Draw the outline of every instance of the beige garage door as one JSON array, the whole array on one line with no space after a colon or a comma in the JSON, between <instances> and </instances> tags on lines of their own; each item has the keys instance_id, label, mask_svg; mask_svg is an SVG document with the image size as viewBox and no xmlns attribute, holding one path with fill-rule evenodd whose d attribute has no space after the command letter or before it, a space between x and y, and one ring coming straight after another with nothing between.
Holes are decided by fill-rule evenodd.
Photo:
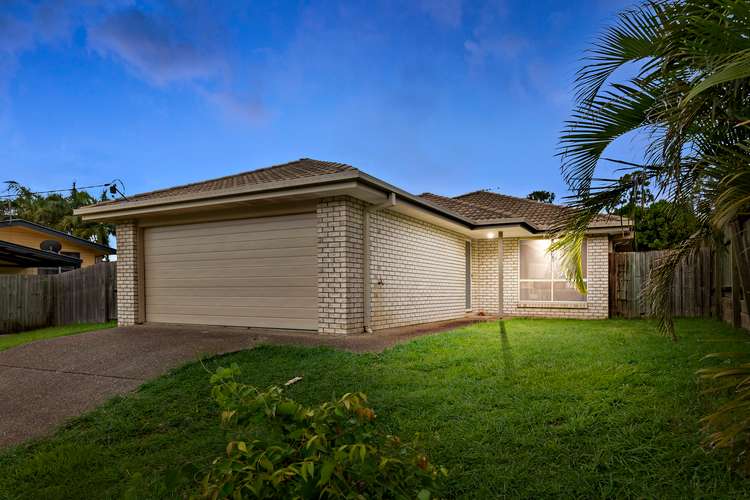
<instances>
[{"instance_id":1,"label":"beige garage door","mask_svg":"<svg viewBox=\"0 0 750 500\"><path fill-rule=\"evenodd\" d=\"M317 330L317 238L315 213L149 228L144 230L146 320L153 322L302 329Z\"/></svg>"}]
</instances>

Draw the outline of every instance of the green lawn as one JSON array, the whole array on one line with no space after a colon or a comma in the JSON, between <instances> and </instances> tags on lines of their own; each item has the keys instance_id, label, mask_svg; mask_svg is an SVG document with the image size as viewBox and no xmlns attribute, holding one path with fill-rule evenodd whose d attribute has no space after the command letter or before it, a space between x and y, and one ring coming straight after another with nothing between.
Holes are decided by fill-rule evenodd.
<instances>
[{"instance_id":1,"label":"green lawn","mask_svg":"<svg viewBox=\"0 0 750 500\"><path fill-rule=\"evenodd\" d=\"M417 340L378 354L357 355L319 348L265 347L208 360L207 368L239 362L246 381L262 386L281 383L297 375L305 378L288 391L301 402L314 403L358 389L367 393L383 427L406 438L422 433L433 461L449 467L448 496L486 498L499 496L541 498L545 497L748 498L750 482L729 474L722 457L702 450L698 420L713 404L702 397L694 374L704 354L717 351L750 350L747 334L708 320L677 322L682 340L675 344L657 335L654 324L644 321L510 320L503 334L496 323L481 324ZM191 461L201 467L223 451L224 443L209 395L208 374L200 364L191 364L143 386L137 393L113 400L70 424L52 437L0 453L0 498L106 498L130 495L133 499L184 496L187 483L170 490L169 469Z\"/></svg>"},{"instance_id":2,"label":"green lawn","mask_svg":"<svg viewBox=\"0 0 750 500\"><path fill-rule=\"evenodd\" d=\"M58 327L51 327L29 331L18 333L0 335L0 351L4 350L37 340L53 338L109 328L116 326L116 322L108 322L106 323L88 323L62 326Z\"/></svg>"}]
</instances>

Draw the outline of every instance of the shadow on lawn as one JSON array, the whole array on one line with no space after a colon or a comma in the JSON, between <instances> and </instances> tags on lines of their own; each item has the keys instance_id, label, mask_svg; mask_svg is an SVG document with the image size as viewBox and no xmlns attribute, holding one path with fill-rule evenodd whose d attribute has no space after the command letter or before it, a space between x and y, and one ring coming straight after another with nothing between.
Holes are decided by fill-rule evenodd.
<instances>
[{"instance_id":1,"label":"shadow on lawn","mask_svg":"<svg viewBox=\"0 0 750 500\"><path fill-rule=\"evenodd\" d=\"M508 339L506 325L504 321L500 319L499 324L499 329L503 363L503 370L504 378L509 381L515 381L515 367L510 344Z\"/></svg>"}]
</instances>

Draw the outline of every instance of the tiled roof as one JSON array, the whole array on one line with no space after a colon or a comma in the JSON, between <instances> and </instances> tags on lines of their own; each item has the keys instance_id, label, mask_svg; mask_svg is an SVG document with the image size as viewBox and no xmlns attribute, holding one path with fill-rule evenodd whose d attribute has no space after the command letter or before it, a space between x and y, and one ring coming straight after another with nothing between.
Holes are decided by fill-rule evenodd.
<instances>
[{"instance_id":1,"label":"tiled roof","mask_svg":"<svg viewBox=\"0 0 750 500\"><path fill-rule=\"evenodd\" d=\"M100 206L147 200L163 200L168 202L169 198L183 195L220 194L221 191L270 183L313 178L326 175L348 173L364 175L364 173L347 164L303 158L291 162L194 183L128 196L127 200L113 200L94 205ZM417 197L436 206L464 217L474 222L480 223L505 219L523 219L540 230L548 230L565 215L569 212L570 208L486 191L478 191L451 198L429 193L425 193ZM595 222L615 222L612 218L600 215Z\"/></svg>"},{"instance_id":2,"label":"tiled roof","mask_svg":"<svg viewBox=\"0 0 750 500\"><path fill-rule=\"evenodd\" d=\"M513 217L509 214L460 200L429 193L424 193L418 196L440 207L477 221L482 220L491 220L510 217Z\"/></svg>"},{"instance_id":3,"label":"tiled roof","mask_svg":"<svg viewBox=\"0 0 750 500\"><path fill-rule=\"evenodd\" d=\"M516 217L523 218L537 227L547 229L567 214L570 209L563 206L551 204L485 191L476 191L455 197L455 199L510 214L509 217Z\"/></svg>"},{"instance_id":4,"label":"tiled roof","mask_svg":"<svg viewBox=\"0 0 750 500\"><path fill-rule=\"evenodd\" d=\"M486 191L476 191L458 196L453 199L485 208L491 210L507 214L506 217L523 218L539 229L550 229L557 223L564 219L566 215L570 214L571 208L564 206L547 203ZM619 218L606 215L600 215L595 218L596 223L610 223L619 221Z\"/></svg>"},{"instance_id":5,"label":"tiled roof","mask_svg":"<svg viewBox=\"0 0 750 500\"><path fill-rule=\"evenodd\" d=\"M322 175L346 172L356 172L357 169L347 164L323 161L305 158L291 162L189 184L127 196L128 201L137 201L166 198L174 196L193 194L236 188L252 185L314 177ZM101 206L121 202L121 199L97 204Z\"/></svg>"}]
</instances>

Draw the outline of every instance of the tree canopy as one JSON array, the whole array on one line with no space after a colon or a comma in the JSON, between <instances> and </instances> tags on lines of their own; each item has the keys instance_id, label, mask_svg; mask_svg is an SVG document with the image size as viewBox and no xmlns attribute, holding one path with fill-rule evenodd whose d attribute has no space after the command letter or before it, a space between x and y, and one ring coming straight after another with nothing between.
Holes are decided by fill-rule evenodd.
<instances>
[{"instance_id":1,"label":"tree canopy","mask_svg":"<svg viewBox=\"0 0 750 500\"><path fill-rule=\"evenodd\" d=\"M109 245L109 237L114 234L114 227L110 224L83 221L81 217L73 214L75 209L109 199L109 194L105 189L98 198L84 190L79 190L74 182L67 194L56 193L35 193L31 189L12 181L7 182L9 194L2 207L4 217L13 217L27 220L85 239L104 245Z\"/></svg>"},{"instance_id":2,"label":"tree canopy","mask_svg":"<svg viewBox=\"0 0 750 500\"><path fill-rule=\"evenodd\" d=\"M554 202L555 198L555 193L549 191L541 190L535 190L527 195L527 199L541 202L550 204Z\"/></svg>"}]
</instances>

